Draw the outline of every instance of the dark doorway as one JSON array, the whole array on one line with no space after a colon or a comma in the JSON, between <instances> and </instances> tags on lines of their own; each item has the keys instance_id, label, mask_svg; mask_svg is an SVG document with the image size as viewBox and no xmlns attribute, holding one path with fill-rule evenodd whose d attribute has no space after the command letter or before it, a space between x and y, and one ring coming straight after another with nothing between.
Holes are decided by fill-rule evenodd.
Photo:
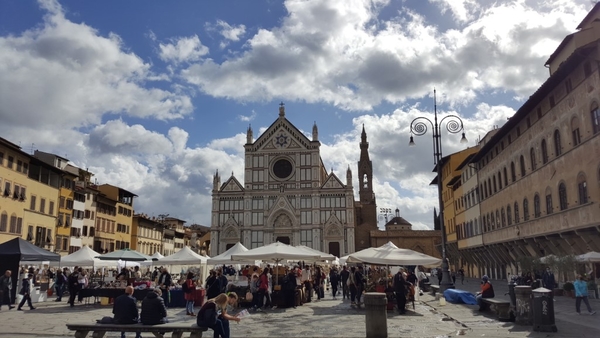
<instances>
[{"instance_id":1,"label":"dark doorway","mask_svg":"<svg viewBox=\"0 0 600 338\"><path fill-rule=\"evenodd\" d=\"M226 246L226 250L228 250L236 244L227 244Z\"/></svg>"},{"instance_id":2,"label":"dark doorway","mask_svg":"<svg viewBox=\"0 0 600 338\"><path fill-rule=\"evenodd\" d=\"M337 257L340 257L340 246L339 242L330 242L329 245L329 254L333 255Z\"/></svg>"},{"instance_id":3,"label":"dark doorway","mask_svg":"<svg viewBox=\"0 0 600 338\"><path fill-rule=\"evenodd\" d=\"M290 238L288 237L278 237L277 236L276 241L289 245L290 245Z\"/></svg>"}]
</instances>

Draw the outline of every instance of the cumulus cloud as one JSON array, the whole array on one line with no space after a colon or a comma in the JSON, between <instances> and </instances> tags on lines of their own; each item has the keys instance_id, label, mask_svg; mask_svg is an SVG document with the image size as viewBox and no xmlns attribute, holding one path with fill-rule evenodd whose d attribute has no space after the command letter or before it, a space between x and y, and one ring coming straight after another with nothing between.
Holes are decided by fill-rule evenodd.
<instances>
[{"instance_id":1,"label":"cumulus cloud","mask_svg":"<svg viewBox=\"0 0 600 338\"><path fill-rule=\"evenodd\" d=\"M119 36L113 33L102 36L93 28L82 23L77 24L66 19L61 6L55 0L40 1L46 12L42 24L16 35L0 36L0 114L3 125L13 126L28 123L35 126L47 128L60 127L85 127L98 124L105 113L120 114L142 118L155 118L165 120L180 118L192 112L193 107L189 96L153 87L147 83L153 81L157 75L152 72L150 65L134 54L126 50L125 44Z\"/></svg>"},{"instance_id":2,"label":"cumulus cloud","mask_svg":"<svg viewBox=\"0 0 600 338\"><path fill-rule=\"evenodd\" d=\"M245 42L246 49L232 57L219 62L211 59L191 65L182 71L183 77L209 95L245 101L259 101L283 98L314 103L327 103L346 110L369 110L383 102L403 102L408 99L420 98L435 86L446 88L452 105L472 103L484 91L510 91L520 98L533 92L549 74L542 64L564 36L572 32L586 13L588 5L584 0L514 1L479 3L472 0L452 1L432 0L434 4L452 12L458 23L443 30L419 14L405 7L397 15L388 20L378 18L385 5L365 0L313 1L287 0L284 4L289 14L283 18L280 26L269 29L260 29ZM239 82L247 84L240 88Z\"/></svg>"},{"instance_id":3,"label":"cumulus cloud","mask_svg":"<svg viewBox=\"0 0 600 338\"><path fill-rule=\"evenodd\" d=\"M249 115L238 115L238 119L241 121L245 122L249 122L255 119L257 115L256 111L252 110L251 114Z\"/></svg>"},{"instance_id":4,"label":"cumulus cloud","mask_svg":"<svg viewBox=\"0 0 600 338\"><path fill-rule=\"evenodd\" d=\"M180 37L172 40L172 43L163 44L159 44L160 51L159 56L163 61L177 63L197 61L209 53L209 48L203 45L197 35L189 37Z\"/></svg>"}]
</instances>

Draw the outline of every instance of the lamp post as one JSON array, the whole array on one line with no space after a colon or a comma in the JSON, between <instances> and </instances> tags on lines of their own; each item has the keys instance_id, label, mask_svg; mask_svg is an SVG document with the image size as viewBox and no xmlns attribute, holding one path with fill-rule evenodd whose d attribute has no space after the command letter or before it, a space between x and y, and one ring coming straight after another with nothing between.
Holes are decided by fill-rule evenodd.
<instances>
[{"instance_id":1,"label":"lamp post","mask_svg":"<svg viewBox=\"0 0 600 338\"><path fill-rule=\"evenodd\" d=\"M389 236L389 234L387 224L389 220L388 217L389 217L393 216L391 208L386 208L380 207L379 210L379 217L383 217L385 220L386 239L387 239L388 243L390 241Z\"/></svg>"},{"instance_id":2,"label":"lamp post","mask_svg":"<svg viewBox=\"0 0 600 338\"><path fill-rule=\"evenodd\" d=\"M413 135L420 136L425 135L429 129L426 121L430 124L433 132L433 143L434 161L437 171L437 178L439 206L439 219L440 229L442 233L442 280L440 284L440 291L442 292L447 289L454 287L449 274L449 266L446 251L446 235L443 216L444 206L442 194L442 166L441 162L442 158L441 127L444 126L448 132L454 134L462 132L461 143L467 143L464 131L463 122L457 115L448 115L444 117L438 122L436 96L436 92L434 88L434 122L425 117L418 117L412 120L410 127L411 136L410 137L409 146L415 146ZM448 119L445 124L443 124L446 119Z\"/></svg>"}]
</instances>

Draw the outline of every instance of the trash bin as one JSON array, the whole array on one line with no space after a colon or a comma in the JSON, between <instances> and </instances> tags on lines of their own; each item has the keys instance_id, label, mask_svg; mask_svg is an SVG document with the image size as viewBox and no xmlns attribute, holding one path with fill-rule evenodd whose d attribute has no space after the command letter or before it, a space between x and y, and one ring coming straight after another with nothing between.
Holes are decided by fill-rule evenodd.
<instances>
[{"instance_id":1,"label":"trash bin","mask_svg":"<svg viewBox=\"0 0 600 338\"><path fill-rule=\"evenodd\" d=\"M365 309L366 337L369 338L384 338L388 337L387 324L387 314L386 310L387 298L385 293L380 293L375 292L371 293L365 293L364 296Z\"/></svg>"},{"instance_id":2,"label":"trash bin","mask_svg":"<svg viewBox=\"0 0 600 338\"><path fill-rule=\"evenodd\" d=\"M515 295L515 323L522 325L532 325L532 308L531 301L532 303L531 294L532 290L530 286L518 285L514 287Z\"/></svg>"},{"instance_id":3,"label":"trash bin","mask_svg":"<svg viewBox=\"0 0 600 338\"><path fill-rule=\"evenodd\" d=\"M555 324L553 291L545 288L538 288L532 291L533 303L533 330L541 332L557 332L557 328Z\"/></svg>"}]
</instances>

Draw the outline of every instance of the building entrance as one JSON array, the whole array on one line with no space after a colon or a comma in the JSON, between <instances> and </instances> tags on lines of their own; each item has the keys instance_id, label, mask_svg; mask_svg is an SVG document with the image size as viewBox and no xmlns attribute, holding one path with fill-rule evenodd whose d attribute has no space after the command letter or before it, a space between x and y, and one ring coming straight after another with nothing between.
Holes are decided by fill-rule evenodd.
<instances>
[{"instance_id":1,"label":"building entrance","mask_svg":"<svg viewBox=\"0 0 600 338\"><path fill-rule=\"evenodd\" d=\"M330 242L329 245L329 254L333 255L339 258L340 256L340 246L339 242Z\"/></svg>"},{"instance_id":2,"label":"building entrance","mask_svg":"<svg viewBox=\"0 0 600 338\"><path fill-rule=\"evenodd\" d=\"M278 237L277 236L276 241L289 245L290 245L290 237L286 237L288 236L284 237Z\"/></svg>"}]
</instances>

